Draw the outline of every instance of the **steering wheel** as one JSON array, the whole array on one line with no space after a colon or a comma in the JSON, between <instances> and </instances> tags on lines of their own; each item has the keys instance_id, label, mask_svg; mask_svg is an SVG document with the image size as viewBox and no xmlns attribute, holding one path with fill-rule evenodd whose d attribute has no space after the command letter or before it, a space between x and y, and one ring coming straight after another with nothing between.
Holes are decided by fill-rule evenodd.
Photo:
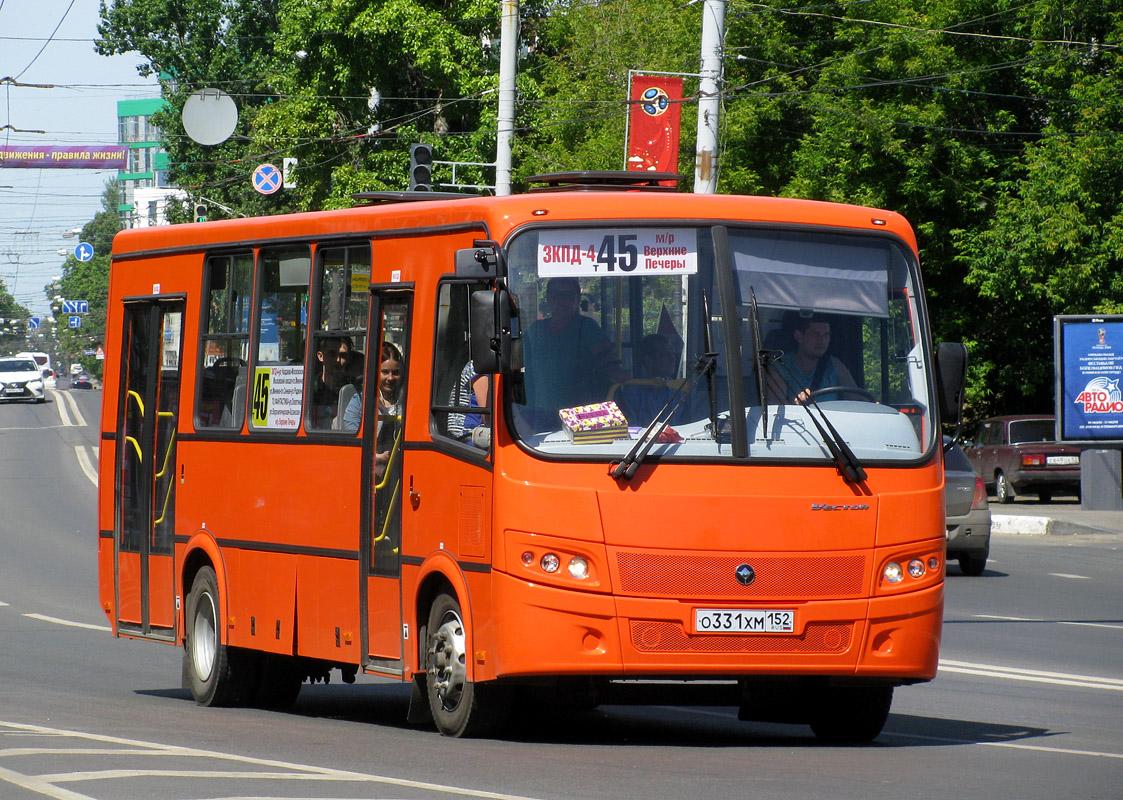
<instances>
[{"instance_id":1,"label":"steering wheel","mask_svg":"<svg viewBox=\"0 0 1123 800\"><path fill-rule=\"evenodd\" d=\"M238 357L222 357L217 359L212 365L216 367L221 367L236 363L240 367L246 367L246 361Z\"/></svg>"},{"instance_id":2,"label":"steering wheel","mask_svg":"<svg viewBox=\"0 0 1123 800\"><path fill-rule=\"evenodd\" d=\"M862 400L874 403L879 403L879 400L870 392L860 387L835 385L835 386L822 387L811 392L808 399L814 400L819 396L831 393L850 394L855 394L860 395Z\"/></svg>"}]
</instances>

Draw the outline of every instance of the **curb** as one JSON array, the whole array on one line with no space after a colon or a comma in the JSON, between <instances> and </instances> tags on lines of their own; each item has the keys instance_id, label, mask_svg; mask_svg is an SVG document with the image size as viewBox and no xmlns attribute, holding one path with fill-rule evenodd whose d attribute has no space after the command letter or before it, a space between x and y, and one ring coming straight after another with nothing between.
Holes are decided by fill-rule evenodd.
<instances>
[{"instance_id":1,"label":"curb","mask_svg":"<svg viewBox=\"0 0 1123 800\"><path fill-rule=\"evenodd\" d=\"M1118 534L1120 531L1048 517L1037 516L992 514L991 534L1034 535L1069 535L1092 534Z\"/></svg>"}]
</instances>

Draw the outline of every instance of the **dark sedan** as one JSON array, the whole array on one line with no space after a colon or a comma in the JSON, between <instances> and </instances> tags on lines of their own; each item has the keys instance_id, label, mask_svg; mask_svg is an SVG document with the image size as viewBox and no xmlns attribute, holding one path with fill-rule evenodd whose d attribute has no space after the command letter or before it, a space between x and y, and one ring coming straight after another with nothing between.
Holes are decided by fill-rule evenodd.
<instances>
[{"instance_id":1,"label":"dark sedan","mask_svg":"<svg viewBox=\"0 0 1123 800\"><path fill-rule=\"evenodd\" d=\"M1047 415L1020 415L991 418L983 422L975 439L965 450L973 467L1001 503L1011 503L1018 494L1036 494L1041 502L1048 502L1056 494L1080 494L1080 447L1055 442L1055 417Z\"/></svg>"},{"instance_id":2,"label":"dark sedan","mask_svg":"<svg viewBox=\"0 0 1123 800\"><path fill-rule=\"evenodd\" d=\"M945 474L946 525L947 536L946 553L947 561L958 560L962 572L969 576L983 575L989 554L991 515L983 482L976 474L962 449L945 436L944 470Z\"/></svg>"},{"instance_id":3,"label":"dark sedan","mask_svg":"<svg viewBox=\"0 0 1123 800\"><path fill-rule=\"evenodd\" d=\"M79 374L71 377L70 388L73 389L77 389L92 390L94 387L92 381L88 375L84 374Z\"/></svg>"}]
</instances>

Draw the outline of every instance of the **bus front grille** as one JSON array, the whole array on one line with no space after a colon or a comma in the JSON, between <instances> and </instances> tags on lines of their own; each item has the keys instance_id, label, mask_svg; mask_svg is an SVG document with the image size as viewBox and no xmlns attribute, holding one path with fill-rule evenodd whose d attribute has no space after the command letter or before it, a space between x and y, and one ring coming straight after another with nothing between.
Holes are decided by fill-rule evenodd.
<instances>
[{"instance_id":1,"label":"bus front grille","mask_svg":"<svg viewBox=\"0 0 1123 800\"><path fill-rule=\"evenodd\" d=\"M691 555L687 553L663 552L620 551L615 555L621 593L657 598L732 600L803 600L856 598L865 596L870 556L862 554L816 554L753 556L749 555ZM741 564L750 564L755 574L754 580L747 586L737 581L736 572Z\"/></svg>"}]
</instances>

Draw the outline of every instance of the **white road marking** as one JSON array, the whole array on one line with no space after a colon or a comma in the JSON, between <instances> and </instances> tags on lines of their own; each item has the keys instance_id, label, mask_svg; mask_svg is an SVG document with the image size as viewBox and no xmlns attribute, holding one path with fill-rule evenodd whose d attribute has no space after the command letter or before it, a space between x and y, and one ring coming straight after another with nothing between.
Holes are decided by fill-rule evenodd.
<instances>
[{"instance_id":1,"label":"white road marking","mask_svg":"<svg viewBox=\"0 0 1123 800\"><path fill-rule=\"evenodd\" d=\"M214 771L172 770L138 770L120 769L28 776L0 768L0 779L28 788L54 800L93 800L89 796L76 793L53 784L63 782L155 776L237 779L245 778L349 782L378 784L490 800L536 800L525 796L479 790L445 784L432 783L275 760L270 760L124 738L10 722L0 721L0 729L44 735L72 737L89 741L144 749L148 755L210 758L267 768L271 771L251 772L218 770ZM58 748L46 748L43 752L54 754ZM0 750L0 758L6 751Z\"/></svg>"},{"instance_id":2,"label":"white road marking","mask_svg":"<svg viewBox=\"0 0 1123 800\"><path fill-rule=\"evenodd\" d=\"M1007 616L977 614L973 617L984 619L990 619L1006 621L1033 622L1039 622L1044 620L1036 618L1026 618Z\"/></svg>"},{"instance_id":3,"label":"white road marking","mask_svg":"<svg viewBox=\"0 0 1123 800\"><path fill-rule=\"evenodd\" d=\"M98 485L98 478L97 469L92 462L84 446L75 446L75 453L80 467L89 480L93 483L95 487ZM96 448L91 448L95 453L95 458L97 457Z\"/></svg>"},{"instance_id":4,"label":"white road marking","mask_svg":"<svg viewBox=\"0 0 1123 800\"><path fill-rule=\"evenodd\" d=\"M78 622L34 613L27 613L22 616L40 621L72 627L108 632L112 632L110 627L87 623Z\"/></svg>"},{"instance_id":5,"label":"white road marking","mask_svg":"<svg viewBox=\"0 0 1123 800\"><path fill-rule=\"evenodd\" d=\"M1092 579L1088 576L1078 575L1074 574L1056 573L1048 573L1049 576L1057 577L1061 578L1081 580L1085 580Z\"/></svg>"},{"instance_id":6,"label":"white road marking","mask_svg":"<svg viewBox=\"0 0 1123 800\"><path fill-rule=\"evenodd\" d=\"M881 736L888 737L896 737L946 743L973 745L980 745L1050 753L1055 754L1118 759L1123 759L1123 754L1095 751L1079 750L1009 742L982 741L897 732L885 731Z\"/></svg>"},{"instance_id":7,"label":"white road marking","mask_svg":"<svg viewBox=\"0 0 1123 800\"><path fill-rule=\"evenodd\" d=\"M1044 683L1066 686L1073 686L1111 691L1123 691L1123 680L1103 677L1043 671L940 659L939 664L939 671L944 672L1002 678L1002 679Z\"/></svg>"},{"instance_id":8,"label":"white road marking","mask_svg":"<svg viewBox=\"0 0 1123 800\"><path fill-rule=\"evenodd\" d=\"M1102 623L1081 622L1073 621L1060 621L1056 624L1076 626L1102 628L1116 630L1123 630L1123 625L1118 625Z\"/></svg>"}]
</instances>

